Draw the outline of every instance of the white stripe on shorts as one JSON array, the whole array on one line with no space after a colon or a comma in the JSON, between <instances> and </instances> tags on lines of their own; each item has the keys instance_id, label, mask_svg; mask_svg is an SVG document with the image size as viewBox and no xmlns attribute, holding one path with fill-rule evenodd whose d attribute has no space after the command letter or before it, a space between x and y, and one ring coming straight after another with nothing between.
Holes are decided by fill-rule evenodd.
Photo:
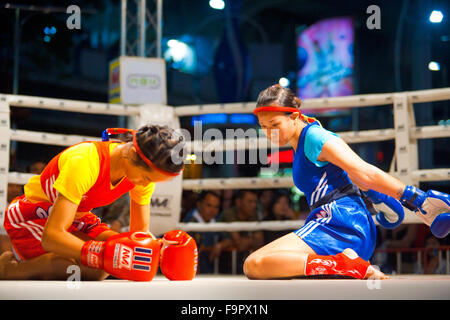
<instances>
[{"instance_id":1,"label":"white stripe on shorts","mask_svg":"<svg viewBox=\"0 0 450 320\"><path fill-rule=\"evenodd\" d=\"M332 218L332 214L331 207L334 202L323 205L323 210L327 212L329 216L329 217L320 218L309 222L295 233L302 238L306 237L308 235L316 228L320 225L328 224L331 220Z\"/></svg>"},{"instance_id":2,"label":"white stripe on shorts","mask_svg":"<svg viewBox=\"0 0 450 320\"><path fill-rule=\"evenodd\" d=\"M8 219L12 226L17 229L24 228L25 228L40 242L42 237L43 227L41 231L41 229L37 227L38 225L34 223L36 225L30 225L31 222L25 222L19 218L23 218L19 208L19 204L18 202L10 206L7 213Z\"/></svg>"}]
</instances>

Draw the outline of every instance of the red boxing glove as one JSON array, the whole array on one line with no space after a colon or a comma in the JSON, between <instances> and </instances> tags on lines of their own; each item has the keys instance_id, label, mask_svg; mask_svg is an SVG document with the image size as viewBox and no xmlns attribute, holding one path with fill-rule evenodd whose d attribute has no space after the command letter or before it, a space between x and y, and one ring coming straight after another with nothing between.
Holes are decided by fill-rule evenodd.
<instances>
[{"instance_id":1,"label":"red boxing glove","mask_svg":"<svg viewBox=\"0 0 450 320\"><path fill-rule=\"evenodd\" d=\"M81 263L92 268L102 269L113 276L121 279L137 281L151 281L155 275L158 269L161 245L160 241L156 240L154 236L150 233L140 232L126 232L109 237L106 241L98 241L92 240L85 242L82 248L81 255Z\"/></svg>"},{"instance_id":2,"label":"red boxing glove","mask_svg":"<svg viewBox=\"0 0 450 320\"><path fill-rule=\"evenodd\" d=\"M197 247L195 240L185 232L181 230L173 230L166 233L163 238L163 246L161 250L161 261L160 265L161 271L169 280L192 280L195 276L197 269L198 254Z\"/></svg>"}]
</instances>

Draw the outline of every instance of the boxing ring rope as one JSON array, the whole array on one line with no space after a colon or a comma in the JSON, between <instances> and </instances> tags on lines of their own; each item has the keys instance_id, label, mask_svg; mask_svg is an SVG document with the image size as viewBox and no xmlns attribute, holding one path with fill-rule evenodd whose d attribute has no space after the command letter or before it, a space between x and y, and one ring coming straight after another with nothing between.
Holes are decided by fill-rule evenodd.
<instances>
[{"instance_id":1,"label":"boxing ring rope","mask_svg":"<svg viewBox=\"0 0 450 320\"><path fill-rule=\"evenodd\" d=\"M302 108L307 109L341 108L364 107L390 105L394 103L395 96L406 96L411 99L411 103L418 103L436 101L449 100L450 96L450 88L435 89L411 91L407 91L398 93L368 94L347 96L327 98L315 98L302 100ZM180 117L185 116L189 116L209 113L252 113L256 103L254 102L243 102L241 103L216 104L183 106L177 106L175 110L175 114Z\"/></svg>"},{"instance_id":2,"label":"boxing ring rope","mask_svg":"<svg viewBox=\"0 0 450 320\"><path fill-rule=\"evenodd\" d=\"M450 137L450 126L439 125L416 127L415 124L413 104L427 102L450 100L450 88L435 89L394 93L355 95L342 97L307 99L303 100L303 108L308 109L366 107L377 106L392 106L394 111L394 128L343 132L337 132L347 143L356 143L395 140L396 146L394 157L397 167L396 172L391 165L390 173L406 183L415 184L424 181L437 181L450 180L450 168L428 169L418 169L417 139L425 139ZM88 140L101 140L97 137L90 137L23 130L14 130L10 128L9 107L26 107L71 112L137 117L141 117L143 112L142 106L113 104L18 95L0 94L0 151L7 151L0 154L0 184L1 208L3 213L6 206L6 188L8 183L25 184L32 175L19 172L9 172L9 140L44 144L66 146ZM256 177L184 179L181 186L185 190L220 189L240 189L289 188L294 186L291 177L260 178ZM288 221L241 222L223 223L179 223L177 227L189 231L224 231L297 229L305 222L301 220ZM271 144L265 137L238 139L227 139L204 142L194 140L187 143L187 150L191 152L239 150L270 148ZM238 103L170 107L175 117L181 117L205 114L224 113L252 113L255 103L251 102ZM421 221L415 215L407 210L404 223L417 223ZM146 109L152 105L145 105Z\"/></svg>"},{"instance_id":3,"label":"boxing ring rope","mask_svg":"<svg viewBox=\"0 0 450 320\"><path fill-rule=\"evenodd\" d=\"M134 105L101 103L95 102L61 99L38 97L34 97L21 95L1 94L0 97L0 102L7 103L9 106L20 107L34 108L61 111L85 113L100 114L124 116L139 115L139 110Z\"/></svg>"}]
</instances>

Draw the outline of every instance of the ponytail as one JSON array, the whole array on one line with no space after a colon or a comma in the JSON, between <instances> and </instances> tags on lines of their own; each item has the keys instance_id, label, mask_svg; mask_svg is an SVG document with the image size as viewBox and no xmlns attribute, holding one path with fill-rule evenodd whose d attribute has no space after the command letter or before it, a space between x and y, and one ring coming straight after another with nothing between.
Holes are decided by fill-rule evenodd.
<instances>
[{"instance_id":1,"label":"ponytail","mask_svg":"<svg viewBox=\"0 0 450 320\"><path fill-rule=\"evenodd\" d=\"M302 113L300 113L300 119L306 123L311 124L309 123L317 122L322 128L322 125L319 120L313 117L311 117L307 116Z\"/></svg>"}]
</instances>

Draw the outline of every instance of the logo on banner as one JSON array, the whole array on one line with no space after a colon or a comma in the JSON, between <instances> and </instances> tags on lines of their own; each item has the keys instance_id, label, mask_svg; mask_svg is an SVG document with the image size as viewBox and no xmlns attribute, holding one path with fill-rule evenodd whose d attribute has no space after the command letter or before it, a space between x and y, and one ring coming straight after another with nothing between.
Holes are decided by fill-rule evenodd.
<instances>
[{"instance_id":1,"label":"logo on banner","mask_svg":"<svg viewBox=\"0 0 450 320\"><path fill-rule=\"evenodd\" d=\"M160 77L158 75L146 74L130 74L127 78L127 86L133 89L157 89L160 87L161 81Z\"/></svg>"},{"instance_id":2,"label":"logo on banner","mask_svg":"<svg viewBox=\"0 0 450 320\"><path fill-rule=\"evenodd\" d=\"M169 195L153 195L151 201L150 205L151 207L151 213L152 215L161 216L170 216L172 211L173 196Z\"/></svg>"}]
</instances>

